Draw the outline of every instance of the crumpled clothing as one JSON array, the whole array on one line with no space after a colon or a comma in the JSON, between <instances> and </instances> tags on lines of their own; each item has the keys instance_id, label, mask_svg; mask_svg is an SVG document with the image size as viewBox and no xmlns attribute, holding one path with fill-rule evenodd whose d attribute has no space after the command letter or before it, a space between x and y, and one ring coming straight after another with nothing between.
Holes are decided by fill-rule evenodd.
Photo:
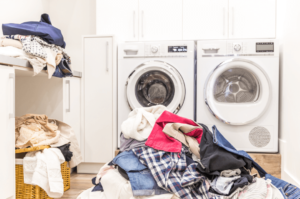
<instances>
[{"instance_id":1,"label":"crumpled clothing","mask_svg":"<svg viewBox=\"0 0 300 199\"><path fill-rule=\"evenodd\" d=\"M123 133L121 133L120 138L120 151L128 151L134 148L142 147L146 147L145 146L146 139L145 141L140 141L133 139L132 138L128 139L124 137Z\"/></svg>"},{"instance_id":2,"label":"crumpled clothing","mask_svg":"<svg viewBox=\"0 0 300 199\"><path fill-rule=\"evenodd\" d=\"M161 105L157 105L157 106L138 108L135 109L129 113L128 119L127 119L122 123L121 127L122 133L123 133L125 138L129 139L131 138L135 139L139 141L143 141L147 139L149 136L155 123L155 122L160 116L167 109L166 107Z\"/></svg>"},{"instance_id":3,"label":"crumpled clothing","mask_svg":"<svg viewBox=\"0 0 300 199\"><path fill-rule=\"evenodd\" d=\"M71 159L73 155L73 152L70 151L70 143L66 144L62 146L58 147L62 153L66 161L69 162Z\"/></svg>"},{"instance_id":4,"label":"crumpled clothing","mask_svg":"<svg viewBox=\"0 0 300 199\"><path fill-rule=\"evenodd\" d=\"M220 173L220 176L226 177L230 177L237 176L241 174L241 170L239 169L235 169L231 170L225 170Z\"/></svg>"},{"instance_id":5,"label":"crumpled clothing","mask_svg":"<svg viewBox=\"0 0 300 199\"><path fill-rule=\"evenodd\" d=\"M96 177L95 183L98 184L100 182L100 178L101 178L110 170L115 168L112 166L108 166L108 163L107 163L103 166L102 166L98 173Z\"/></svg>"},{"instance_id":6,"label":"crumpled clothing","mask_svg":"<svg viewBox=\"0 0 300 199\"><path fill-rule=\"evenodd\" d=\"M61 164L65 162L65 160L60 150L55 148L51 148L45 149L41 152L41 151L30 152L26 154L25 158L23 159L23 163L24 183L33 185L37 185L46 191L47 195L54 198L59 198L63 195L64 191L64 186L62 177L61 172Z\"/></svg>"},{"instance_id":7,"label":"crumpled clothing","mask_svg":"<svg viewBox=\"0 0 300 199\"><path fill-rule=\"evenodd\" d=\"M231 187L232 187L235 180L241 177L239 176L229 177L225 177L219 176L221 177L216 177L211 184L211 186L216 192L220 194L224 194L227 195L230 191Z\"/></svg>"},{"instance_id":8,"label":"crumpled clothing","mask_svg":"<svg viewBox=\"0 0 300 199\"><path fill-rule=\"evenodd\" d=\"M169 123L178 123L191 125L200 128L196 128L190 132L185 134L187 136L193 137L198 141L196 142L200 143L203 132L202 127L193 121L189 119L176 115L168 111L164 111L158 119L157 119L155 124L151 132L151 133L146 142L146 146L148 146L155 149L164 151L169 152L175 152L179 153L180 152L182 147L182 143L176 139L172 137L170 137L163 132L164 127Z\"/></svg>"},{"instance_id":9,"label":"crumpled clothing","mask_svg":"<svg viewBox=\"0 0 300 199\"><path fill-rule=\"evenodd\" d=\"M19 41L17 41L13 39L8 39L4 37L2 38L1 36L0 41L0 47L5 47L9 46L14 47L20 49L22 49L22 43Z\"/></svg>"},{"instance_id":10,"label":"crumpled clothing","mask_svg":"<svg viewBox=\"0 0 300 199\"><path fill-rule=\"evenodd\" d=\"M58 130L58 126L54 123L49 123L48 121L48 117L45 115L31 114L27 114L21 117L17 117L15 122L16 142L16 148L22 148L39 146L44 145L50 145L58 142L60 135L60 131Z\"/></svg>"},{"instance_id":11,"label":"crumpled clothing","mask_svg":"<svg viewBox=\"0 0 300 199\"><path fill-rule=\"evenodd\" d=\"M15 47L9 46L5 47L0 47L0 55L3 55L16 58L21 59L27 60L32 65L34 73L34 76L41 72L46 66L47 64L46 60L41 58L30 55L26 53L22 50Z\"/></svg>"},{"instance_id":12,"label":"crumpled clothing","mask_svg":"<svg viewBox=\"0 0 300 199\"><path fill-rule=\"evenodd\" d=\"M202 198L208 198L208 191L206 188L205 177L200 174L196 169L197 165L196 163L193 163L188 166L187 165L185 152L188 150L183 147L180 154L171 152L160 151L149 147L141 147L139 148L133 149L133 151L140 161L149 168L151 172L159 187L160 187L170 192L183 199Z\"/></svg>"}]
</instances>

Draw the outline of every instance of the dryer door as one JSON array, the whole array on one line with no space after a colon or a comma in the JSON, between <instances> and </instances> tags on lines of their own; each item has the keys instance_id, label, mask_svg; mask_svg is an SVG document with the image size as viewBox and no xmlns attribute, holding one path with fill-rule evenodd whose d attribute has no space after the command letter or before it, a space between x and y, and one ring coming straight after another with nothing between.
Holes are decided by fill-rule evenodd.
<instances>
[{"instance_id":1,"label":"dryer door","mask_svg":"<svg viewBox=\"0 0 300 199\"><path fill-rule=\"evenodd\" d=\"M267 75L259 65L249 60L236 58L236 59L229 60L222 63L215 68L208 78L204 90L204 94L205 102L214 116L218 119L225 123L233 125L242 125L250 123L259 118L264 112L268 106L270 98L271 87L269 79Z\"/></svg>"},{"instance_id":2,"label":"dryer door","mask_svg":"<svg viewBox=\"0 0 300 199\"><path fill-rule=\"evenodd\" d=\"M128 103L131 109L132 110L136 108L145 107L149 107L155 105L162 105L166 106L168 110L174 113L177 113L183 105L186 91L184 82L180 74L174 67L167 63L159 61L151 61L143 63L139 66L132 72L128 78L126 85L128 90L126 91Z\"/></svg>"}]
</instances>

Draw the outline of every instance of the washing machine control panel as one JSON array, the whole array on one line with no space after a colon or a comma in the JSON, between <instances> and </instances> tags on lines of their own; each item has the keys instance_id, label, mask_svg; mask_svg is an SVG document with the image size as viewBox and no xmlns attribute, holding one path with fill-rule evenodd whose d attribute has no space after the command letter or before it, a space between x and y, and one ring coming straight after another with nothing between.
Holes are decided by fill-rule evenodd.
<instances>
[{"instance_id":1,"label":"washing machine control panel","mask_svg":"<svg viewBox=\"0 0 300 199\"><path fill-rule=\"evenodd\" d=\"M145 50L145 54L143 54L147 57L187 57L188 51L188 45L173 45L161 44L157 44L153 43L155 44L145 44L144 48Z\"/></svg>"}]
</instances>

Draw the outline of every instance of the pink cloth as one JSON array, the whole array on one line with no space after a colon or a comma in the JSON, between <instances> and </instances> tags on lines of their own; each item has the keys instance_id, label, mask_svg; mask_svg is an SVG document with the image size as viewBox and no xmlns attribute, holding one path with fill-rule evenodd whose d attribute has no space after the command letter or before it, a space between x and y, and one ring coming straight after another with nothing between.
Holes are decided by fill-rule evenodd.
<instances>
[{"instance_id":1,"label":"pink cloth","mask_svg":"<svg viewBox=\"0 0 300 199\"><path fill-rule=\"evenodd\" d=\"M97 185L100 181L100 177L101 178L110 170L115 168L112 166L108 166L108 163L110 162L106 163L103 167L102 166L96 177L96 183Z\"/></svg>"},{"instance_id":2,"label":"pink cloth","mask_svg":"<svg viewBox=\"0 0 300 199\"><path fill-rule=\"evenodd\" d=\"M166 124L171 123L178 123L187 124L195 126L200 126L193 121L189 119L181 117L172 113L168 111L164 111L158 119L157 119L155 124L148 139L145 144L146 145L155 149L170 152L180 152L182 147L182 143L174 138L172 137L167 136L163 131L164 128ZM202 137L203 131L203 130L199 128L185 134L186 135L192 137L193 137L200 143Z\"/></svg>"}]
</instances>

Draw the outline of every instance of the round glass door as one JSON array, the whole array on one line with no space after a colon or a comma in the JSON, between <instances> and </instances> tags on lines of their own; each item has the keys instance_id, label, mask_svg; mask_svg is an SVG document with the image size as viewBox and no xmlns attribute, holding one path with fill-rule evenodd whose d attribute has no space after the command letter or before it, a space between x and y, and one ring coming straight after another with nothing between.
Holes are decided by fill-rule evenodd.
<instances>
[{"instance_id":1,"label":"round glass door","mask_svg":"<svg viewBox=\"0 0 300 199\"><path fill-rule=\"evenodd\" d=\"M269 104L270 96L270 82L267 75L259 65L251 61L243 59L232 59L222 63L216 67L207 79L204 91L204 99L212 114L218 119L225 123L233 125L242 125L250 123L259 118L264 112Z\"/></svg>"},{"instance_id":2,"label":"round glass door","mask_svg":"<svg viewBox=\"0 0 300 199\"><path fill-rule=\"evenodd\" d=\"M167 63L159 61L149 61L138 66L131 74L128 78L127 83L127 97L128 103L131 109L142 107L148 107L156 105L163 105L167 107L171 112L177 113L183 105L185 96L185 85L183 80L180 74L174 67Z\"/></svg>"}]
</instances>

